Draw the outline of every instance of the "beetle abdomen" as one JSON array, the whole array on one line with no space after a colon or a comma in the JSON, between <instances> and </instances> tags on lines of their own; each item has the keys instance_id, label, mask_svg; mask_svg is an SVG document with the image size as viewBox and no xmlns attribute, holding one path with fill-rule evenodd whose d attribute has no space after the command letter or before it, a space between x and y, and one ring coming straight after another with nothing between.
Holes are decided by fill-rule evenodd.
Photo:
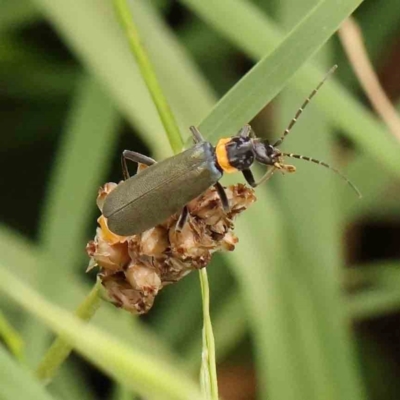
<instances>
[{"instance_id":1,"label":"beetle abdomen","mask_svg":"<svg viewBox=\"0 0 400 400\"><path fill-rule=\"evenodd\" d=\"M190 201L201 194L209 187L215 183L221 178L222 174L215 166L214 149L210 143L203 142L175 156L149 167L121 184L108 195L104 203L103 214L108 220L108 227L116 234L127 236L140 233L163 222L172 215L178 212Z\"/></svg>"}]
</instances>

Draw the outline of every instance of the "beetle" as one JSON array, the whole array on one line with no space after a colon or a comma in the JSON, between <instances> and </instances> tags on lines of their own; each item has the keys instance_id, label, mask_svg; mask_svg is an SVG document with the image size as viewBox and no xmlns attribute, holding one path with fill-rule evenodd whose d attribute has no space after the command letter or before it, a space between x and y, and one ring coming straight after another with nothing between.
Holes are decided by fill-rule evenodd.
<instances>
[{"instance_id":1,"label":"beetle","mask_svg":"<svg viewBox=\"0 0 400 400\"><path fill-rule=\"evenodd\" d=\"M182 229L188 217L188 210L186 204L206 191L209 187L214 186L220 198L223 209L229 212L229 202L224 189L219 182L224 173L241 172L249 185L255 187L269 179L276 170L284 172L295 172L295 166L284 164L284 157L291 157L316 163L332 170L339 175L362 197L357 188L336 169L321 161L301 155L281 152L278 148L288 134L307 105L336 67L335 65L302 104L281 137L272 145L268 140L256 137L250 125L245 125L235 136L220 139L215 147L204 139L198 129L192 125L190 129L194 142L194 146L176 155L157 163L154 159L127 149L121 155L122 170L125 181L120 184L106 197L102 211L107 220L109 229L118 235L127 236L141 233L165 221L172 215L182 210L176 226L177 232ZM271 167L257 183L250 169L254 161ZM146 165L146 168L130 178L127 166L127 160Z\"/></svg>"}]
</instances>

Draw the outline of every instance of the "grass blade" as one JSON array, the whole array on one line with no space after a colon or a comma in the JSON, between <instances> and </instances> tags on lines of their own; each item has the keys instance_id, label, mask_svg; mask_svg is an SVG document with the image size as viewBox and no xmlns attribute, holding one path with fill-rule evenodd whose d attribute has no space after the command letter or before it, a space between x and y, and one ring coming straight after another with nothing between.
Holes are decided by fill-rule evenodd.
<instances>
[{"instance_id":1,"label":"grass blade","mask_svg":"<svg viewBox=\"0 0 400 400\"><path fill-rule=\"evenodd\" d=\"M353 12L362 1L356 0L342 2L339 6L337 1L325 0L319 2L292 30L280 45L272 53L268 54L233 88L222 98L200 126L201 130L209 137L222 136L227 136L239 130L243 125L249 121L268 103L281 91L289 79L291 79L304 63L314 55L336 31L344 19Z\"/></svg>"},{"instance_id":2,"label":"grass blade","mask_svg":"<svg viewBox=\"0 0 400 400\"><path fill-rule=\"evenodd\" d=\"M81 246L84 241L87 225L92 217L91 211L94 207L95 194L107 167L107 161L113 153L119 121L118 114L110 99L94 79L86 77L81 83L74 99L66 129L59 151L54 171L51 177L49 192L46 202L45 212L42 218L41 231L41 236L44 249L70 269L76 267L82 256Z\"/></svg>"},{"instance_id":3,"label":"grass blade","mask_svg":"<svg viewBox=\"0 0 400 400\"><path fill-rule=\"evenodd\" d=\"M348 279L344 282L352 284L354 282L362 287L367 287L363 290L359 290L349 296L347 303L348 310L351 317L357 320L369 319L387 314L398 312L400 308L400 277L399 262L391 261L369 264L347 270L345 276Z\"/></svg>"},{"instance_id":4,"label":"grass blade","mask_svg":"<svg viewBox=\"0 0 400 400\"><path fill-rule=\"evenodd\" d=\"M68 357L72 351L72 347L69 343L58 337L52 344L41 361L36 370L36 375L38 379L46 384L50 382L53 378L62 364ZM83 321L89 321L93 316L99 307L101 302L99 290L100 290L100 284L98 281L90 293L80 305L75 314L77 317Z\"/></svg>"},{"instance_id":5,"label":"grass blade","mask_svg":"<svg viewBox=\"0 0 400 400\"><path fill-rule=\"evenodd\" d=\"M20 361L23 361L24 357L24 348L25 344L23 340L18 333L7 319L5 315L0 310L0 336L2 340L6 345L14 356L16 358Z\"/></svg>"},{"instance_id":6,"label":"grass blade","mask_svg":"<svg viewBox=\"0 0 400 400\"><path fill-rule=\"evenodd\" d=\"M204 397L210 400L218 400L218 387L216 367L215 346L214 336L210 313L210 297L207 273L205 268L199 271L202 295L203 303L203 336L202 359L201 370L200 374L201 376L202 390Z\"/></svg>"},{"instance_id":7,"label":"grass blade","mask_svg":"<svg viewBox=\"0 0 400 400\"><path fill-rule=\"evenodd\" d=\"M85 241L86 228L92 213L96 191L101 181L101 170L105 169L107 159L112 153L115 134L118 122L118 116L115 108L96 81L91 78L86 78L80 86L73 105L68 126L60 148L56 166L51 177L49 193L46 202L45 212L42 218L41 232L42 246L44 257L36 270L37 286L53 300L66 295L59 289L65 278L75 267L79 266L83 255L82 245ZM34 323L27 323L26 331L31 343L28 354L28 358L37 362L42 355L46 346L47 336L42 326ZM53 263L57 259L57 269Z\"/></svg>"},{"instance_id":8,"label":"grass blade","mask_svg":"<svg viewBox=\"0 0 400 400\"><path fill-rule=\"evenodd\" d=\"M0 373L0 399L20 399L43 400L55 400L55 397L46 392L42 385L33 379L29 371L24 369L22 366L17 364L6 351L3 346L0 346L0 362L1 366Z\"/></svg>"},{"instance_id":9,"label":"grass blade","mask_svg":"<svg viewBox=\"0 0 400 400\"><path fill-rule=\"evenodd\" d=\"M179 152L182 148L183 143L181 135L174 116L171 111L170 107L159 84L157 76L145 49L142 45L142 41L133 19L127 0L115 0L114 5L117 13L120 19L131 48L144 81L151 96L153 102L156 107L171 146L175 154Z\"/></svg>"},{"instance_id":10,"label":"grass blade","mask_svg":"<svg viewBox=\"0 0 400 400\"><path fill-rule=\"evenodd\" d=\"M21 0L17 2L12 0L2 1L2 11L0 15L0 32L6 31L18 28L26 24L31 23L40 18L41 16L38 10L34 7L30 1L25 0Z\"/></svg>"}]
</instances>

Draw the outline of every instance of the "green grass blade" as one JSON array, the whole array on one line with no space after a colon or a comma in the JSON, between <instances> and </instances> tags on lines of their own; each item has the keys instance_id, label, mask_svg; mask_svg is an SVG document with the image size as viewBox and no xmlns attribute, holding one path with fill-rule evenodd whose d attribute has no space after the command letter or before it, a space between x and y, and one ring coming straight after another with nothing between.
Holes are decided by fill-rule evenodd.
<instances>
[{"instance_id":1,"label":"green grass blade","mask_svg":"<svg viewBox=\"0 0 400 400\"><path fill-rule=\"evenodd\" d=\"M400 212L398 198L396 194L394 182L396 178L392 174L387 172L378 160L366 155L360 155L347 168L346 173L355 181L359 187L363 188L363 199L359 202L355 202L346 197L344 204L345 208L342 216L344 220L353 221L360 219L365 216L385 216L389 215L397 209ZM393 186L393 190L389 189Z\"/></svg>"},{"instance_id":2,"label":"green grass blade","mask_svg":"<svg viewBox=\"0 0 400 400\"><path fill-rule=\"evenodd\" d=\"M2 340L6 345L14 356L16 358L20 361L23 361L24 357L24 350L25 344L23 340L19 334L16 330L8 320L4 314L0 310L0 336Z\"/></svg>"},{"instance_id":3,"label":"green grass blade","mask_svg":"<svg viewBox=\"0 0 400 400\"><path fill-rule=\"evenodd\" d=\"M144 46L142 45L142 41L135 23L127 0L114 0L114 6L120 19L131 48L144 81L151 96L153 102L156 107L171 146L175 154L179 152L182 148L183 144L182 138L178 128L177 123L166 98L161 88L156 74Z\"/></svg>"},{"instance_id":4,"label":"green grass blade","mask_svg":"<svg viewBox=\"0 0 400 400\"><path fill-rule=\"evenodd\" d=\"M240 241L235 250L228 257L240 288L248 323L255 345L255 360L257 369L258 389L261 398L269 397L275 399L294 399L305 398L303 390L302 374L298 367L298 355L293 350L293 345L291 337L290 324L286 316L288 312L289 300L284 289L291 278L292 273L285 267L286 255L285 257L283 222L276 199L268 191L260 190L256 192L258 200L236 223L236 232ZM283 375L285 379L285 385L280 384ZM236 179L232 177L231 182Z\"/></svg>"},{"instance_id":5,"label":"green grass blade","mask_svg":"<svg viewBox=\"0 0 400 400\"><path fill-rule=\"evenodd\" d=\"M118 384L114 387L112 397L111 395L111 400L138 400L139 398L140 397L134 396L133 398L131 391L126 387Z\"/></svg>"},{"instance_id":6,"label":"green grass blade","mask_svg":"<svg viewBox=\"0 0 400 400\"><path fill-rule=\"evenodd\" d=\"M203 305L203 336L202 359L200 375L201 375L202 391L204 397L210 400L218 400L218 387L216 367L215 344L214 336L210 313L210 293L206 268L199 271Z\"/></svg>"},{"instance_id":7,"label":"green grass blade","mask_svg":"<svg viewBox=\"0 0 400 400\"><path fill-rule=\"evenodd\" d=\"M377 317L397 312L400 308L400 270L398 261L389 261L385 262L380 262L349 269L345 272L346 284L355 284L362 287L353 294L350 294L347 300L347 306L350 317L359 320Z\"/></svg>"},{"instance_id":8,"label":"green grass blade","mask_svg":"<svg viewBox=\"0 0 400 400\"><path fill-rule=\"evenodd\" d=\"M95 197L103 176L107 168L108 160L112 156L117 138L117 129L119 121L118 114L110 99L104 92L97 82L91 78L85 78L81 83L73 102L68 121L65 134L61 143L55 167L51 178L49 190L41 226L41 237L44 248L56 259L58 258L65 268L74 269L82 258L82 244L84 240L87 226L93 215L92 211L95 207Z\"/></svg>"},{"instance_id":9,"label":"green grass blade","mask_svg":"<svg viewBox=\"0 0 400 400\"><path fill-rule=\"evenodd\" d=\"M243 300L235 289L223 302L213 314L213 327L215 339L215 345L217 354L217 358L220 362L226 357L245 336L248 328L248 324L245 313ZM199 366L199 359L198 355L201 347L200 339L194 336L185 347L185 362L193 371Z\"/></svg>"},{"instance_id":10,"label":"green grass blade","mask_svg":"<svg viewBox=\"0 0 400 400\"><path fill-rule=\"evenodd\" d=\"M400 284L395 288L383 288L369 292L361 293L355 296L348 303L348 310L350 315L357 320L363 320L375 318L380 318L386 315L399 313L400 307L400 297L399 292Z\"/></svg>"},{"instance_id":11,"label":"green grass blade","mask_svg":"<svg viewBox=\"0 0 400 400\"><path fill-rule=\"evenodd\" d=\"M343 265L341 243L342 232L341 227L340 193L354 202L358 201L357 197L349 190L339 192L336 187L345 185L333 174L311 165L297 163L298 173L290 178L277 180L281 194L281 200L288 230L288 251L293 278L288 286L287 295L294 305L289 318L293 320L298 333L294 338L296 351L301 354L300 367L305 373L304 385L308 391L307 398L318 399L322 397L326 399L346 398L351 399L364 399L363 387L358 370L355 366L355 356L340 284L340 269ZM312 155L329 163L334 149L335 140L332 134L333 126L320 111L310 106L302 117L287 145L297 153ZM284 92L279 103L278 120L279 126L285 126L293 113L304 100L304 96L289 90ZM301 11L300 3L294 10L288 5L281 7L282 20L289 26ZM329 68L332 57L329 46L318 58ZM302 3L315 3L309 0ZM325 86L330 85L329 79ZM330 375L329 381L325 377Z\"/></svg>"},{"instance_id":12,"label":"green grass blade","mask_svg":"<svg viewBox=\"0 0 400 400\"><path fill-rule=\"evenodd\" d=\"M51 298L56 299L65 295L60 289L66 276L75 268L80 265L83 256L82 245L85 241L85 237L87 226L95 208L95 198L97 190L101 182L101 176L107 165L106 161L113 151L118 123L118 116L115 108L108 97L92 78L86 78L80 86L73 105L65 135L63 138L51 180L41 227L42 248L45 256L38 265L36 286ZM26 325L27 336L31 338L29 347L28 358L37 361L43 353L46 346L47 337L46 332L41 325L34 323ZM57 268L53 263L57 259Z\"/></svg>"},{"instance_id":13,"label":"green grass blade","mask_svg":"<svg viewBox=\"0 0 400 400\"><path fill-rule=\"evenodd\" d=\"M300 68L330 37L338 28L340 24L362 2L358 0L349 1L339 8L336 1L326 0L318 3L288 35L275 51L265 57L220 101L211 113L199 127L209 136L225 136L237 131L242 126L249 121L269 102L277 95Z\"/></svg>"},{"instance_id":14,"label":"green grass blade","mask_svg":"<svg viewBox=\"0 0 400 400\"><path fill-rule=\"evenodd\" d=\"M12 231L11 229L7 228L3 225L0 225L0 261L6 264L20 265L21 266L14 271L20 278L25 280L30 284L34 283L35 278L34 274L28 273L33 270L34 271L37 260L40 256L40 252L36 246L20 234Z\"/></svg>"},{"instance_id":15,"label":"green grass blade","mask_svg":"<svg viewBox=\"0 0 400 400\"><path fill-rule=\"evenodd\" d=\"M70 354L73 348L68 342L59 337L57 337L48 350L39 364L35 372L38 379L45 383L49 383L57 373L61 365L63 364ZM78 308L75 314L81 321L89 321L96 312L100 305L101 300L99 291L101 285L98 281L91 291Z\"/></svg>"},{"instance_id":16,"label":"green grass blade","mask_svg":"<svg viewBox=\"0 0 400 400\"><path fill-rule=\"evenodd\" d=\"M251 57L258 60L274 49L283 38L283 34L279 30L276 24L251 2L242 0L220 0L217 2L210 0L206 0L199 2L195 0L179 0L184 4L221 34Z\"/></svg>"},{"instance_id":17,"label":"green grass blade","mask_svg":"<svg viewBox=\"0 0 400 400\"><path fill-rule=\"evenodd\" d=\"M26 370L13 359L1 345L0 348L0 398L5 400L14 399L46 400L55 400L56 398L45 391L43 387L39 382L35 381L28 370Z\"/></svg>"},{"instance_id":18,"label":"green grass blade","mask_svg":"<svg viewBox=\"0 0 400 400\"><path fill-rule=\"evenodd\" d=\"M182 372L170 365L166 364L161 360L146 354L136 348L125 346L110 336L93 327L85 325L79 320L60 308L52 305L10 274L2 264L0 271L0 289L20 305L38 317L52 329L70 343L83 355L105 372L119 382L144 395L154 395L164 399L198 399L202 398L195 384Z\"/></svg>"},{"instance_id":19,"label":"green grass blade","mask_svg":"<svg viewBox=\"0 0 400 400\"><path fill-rule=\"evenodd\" d=\"M344 19L354 11L361 2L361 0L348 1L338 6L337 1L329 0L319 1L291 31L284 40L272 53L268 54L233 88L221 99L213 110L201 124L200 127L205 135L212 137L217 136L227 136L239 130L243 125L249 121L269 102L282 90L285 85L303 65L336 31Z\"/></svg>"},{"instance_id":20,"label":"green grass blade","mask_svg":"<svg viewBox=\"0 0 400 400\"><path fill-rule=\"evenodd\" d=\"M50 392L55 394L59 397L63 399L96 400L98 399L95 393L95 389L93 387L89 387L85 376L77 373L77 363L72 363L70 364L64 364L62 369L59 374L52 383L48 387Z\"/></svg>"},{"instance_id":21,"label":"green grass blade","mask_svg":"<svg viewBox=\"0 0 400 400\"><path fill-rule=\"evenodd\" d=\"M0 32L2 32L14 29L19 28L26 24L31 23L40 18L40 14L37 8L33 6L32 2L25 0L20 0L16 2L12 0L3 0L1 5L0 22Z\"/></svg>"}]
</instances>

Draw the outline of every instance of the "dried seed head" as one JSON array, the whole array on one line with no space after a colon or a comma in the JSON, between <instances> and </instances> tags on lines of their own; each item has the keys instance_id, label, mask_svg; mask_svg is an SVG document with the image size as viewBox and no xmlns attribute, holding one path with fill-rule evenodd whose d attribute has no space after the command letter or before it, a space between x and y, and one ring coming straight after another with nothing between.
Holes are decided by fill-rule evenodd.
<instances>
[{"instance_id":1,"label":"dried seed head","mask_svg":"<svg viewBox=\"0 0 400 400\"><path fill-rule=\"evenodd\" d=\"M91 258L88 270L97 265L100 269L99 276L111 302L133 313L140 314L147 312L152 306L156 295L164 286L178 281L193 270L202 268L208 265L214 252L220 250L233 251L238 240L233 231L233 219L256 200L253 190L241 184L226 188L230 211L226 214L221 205L221 201L215 189L211 188L188 204L189 214L188 221L180 232L175 229L179 215L173 215L165 222L140 234L127 237L122 237L111 232L108 228L106 219L102 216L98 219L99 225L94 241L90 241L87 246L87 252ZM101 210L107 194L118 185L108 182L99 192L97 203Z\"/></svg>"}]
</instances>

